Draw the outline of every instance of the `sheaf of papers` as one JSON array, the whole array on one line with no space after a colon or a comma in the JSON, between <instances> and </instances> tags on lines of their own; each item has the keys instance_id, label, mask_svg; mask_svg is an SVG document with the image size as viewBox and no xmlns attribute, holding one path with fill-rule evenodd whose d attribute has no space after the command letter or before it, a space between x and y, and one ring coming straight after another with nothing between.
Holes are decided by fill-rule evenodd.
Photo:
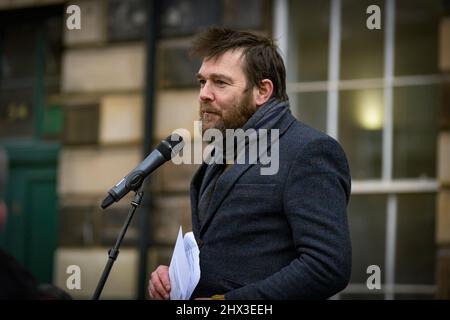
<instances>
[{"instance_id":1,"label":"sheaf of papers","mask_svg":"<svg viewBox=\"0 0 450 320\"><path fill-rule=\"evenodd\" d=\"M169 268L169 274L171 285L170 300L188 300L191 296L200 279L199 250L197 243L192 232L187 232L183 239L182 227L180 226L178 235Z\"/></svg>"}]
</instances>

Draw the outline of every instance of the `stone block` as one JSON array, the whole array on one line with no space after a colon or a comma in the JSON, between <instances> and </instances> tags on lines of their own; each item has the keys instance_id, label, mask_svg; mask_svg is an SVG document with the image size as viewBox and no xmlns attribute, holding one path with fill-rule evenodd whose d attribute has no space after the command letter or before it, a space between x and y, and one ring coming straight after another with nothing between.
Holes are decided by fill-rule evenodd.
<instances>
[{"instance_id":1,"label":"stone block","mask_svg":"<svg viewBox=\"0 0 450 320\"><path fill-rule=\"evenodd\" d=\"M126 143L132 143L141 142L143 134L144 117L143 96L138 94L135 95L109 95L105 96L101 99L100 114L100 143L103 144Z\"/></svg>"},{"instance_id":2,"label":"stone block","mask_svg":"<svg viewBox=\"0 0 450 320\"><path fill-rule=\"evenodd\" d=\"M139 90L143 88L145 73L145 49L143 44L112 46L100 48L78 49L67 50L63 56L62 85L62 91L66 93L76 92L117 91L124 91Z\"/></svg>"}]
</instances>

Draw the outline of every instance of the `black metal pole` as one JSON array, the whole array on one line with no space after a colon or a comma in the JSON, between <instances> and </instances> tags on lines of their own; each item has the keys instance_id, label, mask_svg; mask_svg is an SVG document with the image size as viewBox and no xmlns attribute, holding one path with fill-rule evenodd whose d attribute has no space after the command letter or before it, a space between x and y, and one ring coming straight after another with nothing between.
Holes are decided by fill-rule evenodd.
<instances>
[{"instance_id":1,"label":"black metal pole","mask_svg":"<svg viewBox=\"0 0 450 320\"><path fill-rule=\"evenodd\" d=\"M145 95L145 113L143 153L145 157L151 152L153 144L153 121L154 107L155 85L156 65L155 61L156 53L156 43L158 35L159 18L159 1L152 0L147 2L147 19L146 42L147 61L146 70ZM150 221L152 204L152 195L148 188L150 177L148 177L146 183L146 197L142 205L139 223L139 257L137 294L138 300L145 300L147 289L147 275L149 270L147 270L147 252L149 245L149 229L151 229L151 225Z\"/></svg>"},{"instance_id":2,"label":"black metal pole","mask_svg":"<svg viewBox=\"0 0 450 320\"><path fill-rule=\"evenodd\" d=\"M136 192L134 199L131 203L131 207L128 214L120 233L113 248L109 250L108 255L108 260L98 284L94 294L91 300L98 300L101 294L103 289L111 270L113 265L119 254L119 249L122 241L130 224L136 209L140 204L142 200L143 196L143 186Z\"/></svg>"}]
</instances>

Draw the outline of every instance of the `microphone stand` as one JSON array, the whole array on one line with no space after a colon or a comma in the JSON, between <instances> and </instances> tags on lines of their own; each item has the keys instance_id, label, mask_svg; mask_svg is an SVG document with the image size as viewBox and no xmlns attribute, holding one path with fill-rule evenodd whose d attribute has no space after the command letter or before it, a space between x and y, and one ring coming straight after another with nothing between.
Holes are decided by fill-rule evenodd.
<instances>
[{"instance_id":1,"label":"microphone stand","mask_svg":"<svg viewBox=\"0 0 450 320\"><path fill-rule=\"evenodd\" d=\"M129 210L128 215L126 219L119 235L117 239L114 247L107 252L109 257L97 286L94 294L91 300L98 300L100 296L108 277L113 265L119 254L119 250L121 243L130 224L136 209L141 203L143 196L143 189L144 183L142 183L138 190L135 193L135 197L131 203L131 207Z\"/></svg>"}]
</instances>

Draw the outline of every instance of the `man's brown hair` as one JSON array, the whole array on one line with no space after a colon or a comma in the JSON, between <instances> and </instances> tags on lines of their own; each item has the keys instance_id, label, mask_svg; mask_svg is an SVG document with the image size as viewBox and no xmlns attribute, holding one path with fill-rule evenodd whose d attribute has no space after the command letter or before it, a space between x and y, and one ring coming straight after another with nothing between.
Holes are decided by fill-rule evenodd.
<instances>
[{"instance_id":1,"label":"man's brown hair","mask_svg":"<svg viewBox=\"0 0 450 320\"><path fill-rule=\"evenodd\" d=\"M262 80L267 79L272 81L274 88L272 96L280 100L284 101L288 100L286 89L286 73L283 60L274 41L268 38L248 32L238 31L227 28L214 27L209 29L196 37L191 48L191 54L195 56L207 59L218 58L226 52L243 49L244 64L243 68L250 86L260 86Z\"/></svg>"}]
</instances>

